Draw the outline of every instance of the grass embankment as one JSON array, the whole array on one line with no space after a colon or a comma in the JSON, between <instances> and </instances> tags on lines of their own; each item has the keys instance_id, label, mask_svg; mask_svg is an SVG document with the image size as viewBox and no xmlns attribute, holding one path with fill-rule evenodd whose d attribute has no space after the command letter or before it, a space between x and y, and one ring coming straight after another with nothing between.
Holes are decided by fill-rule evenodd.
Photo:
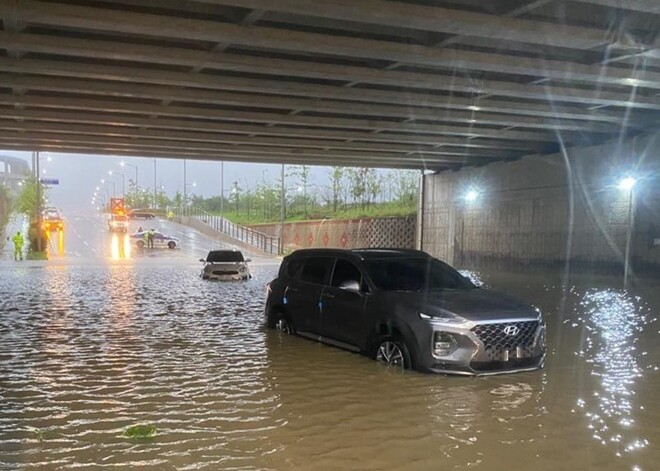
<instances>
[{"instance_id":1,"label":"grass embankment","mask_svg":"<svg viewBox=\"0 0 660 471\"><path fill-rule=\"evenodd\" d=\"M306 218L303 213L299 212L287 215L285 222L296 222L308 220L335 219L339 220L344 219L377 218L414 216L418 208L394 203L384 203L380 204L373 204L367 207L354 207L342 208L335 212L330 208L309 208ZM223 216L228 220L237 224L246 226L279 222L279 214L269 217L253 212L248 216L246 212L242 211L238 213L234 211L226 211ZM215 215L219 216L220 212L216 212Z\"/></svg>"}]
</instances>

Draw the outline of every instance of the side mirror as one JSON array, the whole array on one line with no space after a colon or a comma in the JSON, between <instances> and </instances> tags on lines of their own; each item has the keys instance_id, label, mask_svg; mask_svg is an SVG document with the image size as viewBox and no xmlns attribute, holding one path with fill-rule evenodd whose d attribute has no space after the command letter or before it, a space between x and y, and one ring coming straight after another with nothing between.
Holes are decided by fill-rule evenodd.
<instances>
[{"instance_id":1,"label":"side mirror","mask_svg":"<svg viewBox=\"0 0 660 471\"><path fill-rule=\"evenodd\" d=\"M350 280L342 282L339 286L339 290L340 289L352 292L359 293L361 292L360 287L360 282L355 280Z\"/></svg>"},{"instance_id":2,"label":"side mirror","mask_svg":"<svg viewBox=\"0 0 660 471\"><path fill-rule=\"evenodd\" d=\"M206 261L206 260L201 258L200 257L199 262L205 263Z\"/></svg>"},{"instance_id":3,"label":"side mirror","mask_svg":"<svg viewBox=\"0 0 660 471\"><path fill-rule=\"evenodd\" d=\"M247 258L243 261L246 263L252 262L252 259L251 258Z\"/></svg>"}]
</instances>

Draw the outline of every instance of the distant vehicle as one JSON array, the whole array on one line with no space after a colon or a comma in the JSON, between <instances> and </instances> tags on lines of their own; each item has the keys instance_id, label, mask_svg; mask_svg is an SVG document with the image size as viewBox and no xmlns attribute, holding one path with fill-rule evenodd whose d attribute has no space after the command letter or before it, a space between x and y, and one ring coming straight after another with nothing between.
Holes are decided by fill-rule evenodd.
<instances>
[{"instance_id":1,"label":"distant vehicle","mask_svg":"<svg viewBox=\"0 0 660 471\"><path fill-rule=\"evenodd\" d=\"M291 334L296 334L366 355L392 367L438 373L477 375L532 370L543 366L546 350L546 326L541 312L532 306L507 295L478 287L447 264L421 251L393 249L342 250L338 249L309 249L297 251L284 258L277 278L267 285L266 326Z\"/></svg>"},{"instance_id":2,"label":"distant vehicle","mask_svg":"<svg viewBox=\"0 0 660 471\"><path fill-rule=\"evenodd\" d=\"M154 231L153 239L155 248L166 248L173 249L179 245L180 239L170 236L164 234L158 231ZM141 249L147 245L147 241L146 234L149 231L143 231L139 232L136 232L129 237L134 241L136 246Z\"/></svg>"},{"instance_id":3,"label":"distant vehicle","mask_svg":"<svg viewBox=\"0 0 660 471\"><path fill-rule=\"evenodd\" d=\"M110 232L120 232L127 233L129 228L129 220L127 216L122 215L111 214L110 218L108 221L108 225Z\"/></svg>"},{"instance_id":4,"label":"distant vehicle","mask_svg":"<svg viewBox=\"0 0 660 471\"><path fill-rule=\"evenodd\" d=\"M206 259L200 259L199 261L205 264L200 275L204 279L231 280L248 280L251 276L248 264L252 259L245 259L242 253L237 250L215 250L208 253Z\"/></svg>"},{"instance_id":5,"label":"distant vehicle","mask_svg":"<svg viewBox=\"0 0 660 471\"><path fill-rule=\"evenodd\" d=\"M48 207L43 210L42 215L43 223L43 227L45 231L52 232L60 230L63 230L64 222L60 213L57 209L52 207Z\"/></svg>"},{"instance_id":6,"label":"distant vehicle","mask_svg":"<svg viewBox=\"0 0 660 471\"><path fill-rule=\"evenodd\" d=\"M129 212L129 217L132 219L153 219L155 218L155 214L151 211L147 209L134 209Z\"/></svg>"}]
</instances>

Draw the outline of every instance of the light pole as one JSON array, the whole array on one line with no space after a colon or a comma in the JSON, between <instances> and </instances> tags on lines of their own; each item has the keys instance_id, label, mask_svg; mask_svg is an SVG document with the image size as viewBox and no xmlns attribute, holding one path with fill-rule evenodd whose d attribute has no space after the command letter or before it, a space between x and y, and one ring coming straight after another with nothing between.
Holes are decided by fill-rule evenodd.
<instances>
[{"instance_id":1,"label":"light pole","mask_svg":"<svg viewBox=\"0 0 660 471\"><path fill-rule=\"evenodd\" d=\"M138 172L138 166L136 165L130 164L126 162L122 161L121 163L120 161L120 166L124 167L125 166L133 167L135 170L135 179L136 191L139 187L139 183L138 178L139 177Z\"/></svg>"},{"instance_id":2,"label":"light pole","mask_svg":"<svg viewBox=\"0 0 660 471\"><path fill-rule=\"evenodd\" d=\"M121 176L122 180L122 198L125 198L125 176L123 173L115 172L114 172L111 170L107 173L111 176L116 175Z\"/></svg>"},{"instance_id":3,"label":"light pole","mask_svg":"<svg viewBox=\"0 0 660 471\"><path fill-rule=\"evenodd\" d=\"M153 159L154 169L154 175L153 173L154 181L154 195L153 193L154 201L153 205L155 209L158 205L157 192L157 183L156 185L157 179L157 159Z\"/></svg>"},{"instance_id":4,"label":"light pole","mask_svg":"<svg viewBox=\"0 0 660 471\"><path fill-rule=\"evenodd\" d=\"M187 162L185 158L183 161L183 198L184 214L187 214Z\"/></svg>"},{"instance_id":5,"label":"light pole","mask_svg":"<svg viewBox=\"0 0 660 471\"><path fill-rule=\"evenodd\" d=\"M634 188L637 182L635 178L631 177L626 177L620 181L618 187L622 190L628 192L628 210L627 227L625 251L624 270L624 288L628 288L628 282L631 269L631 262L630 258L631 254L631 246L634 222Z\"/></svg>"}]
</instances>

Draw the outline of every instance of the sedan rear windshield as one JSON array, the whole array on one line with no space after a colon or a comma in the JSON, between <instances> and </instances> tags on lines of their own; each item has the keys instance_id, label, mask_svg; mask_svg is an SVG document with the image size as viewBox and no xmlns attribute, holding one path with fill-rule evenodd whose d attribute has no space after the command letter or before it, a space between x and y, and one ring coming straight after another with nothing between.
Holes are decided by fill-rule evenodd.
<instances>
[{"instance_id":1,"label":"sedan rear windshield","mask_svg":"<svg viewBox=\"0 0 660 471\"><path fill-rule=\"evenodd\" d=\"M241 252L227 251L213 251L208 254L207 258L207 262L243 262L244 260L243 256Z\"/></svg>"},{"instance_id":2,"label":"sedan rear windshield","mask_svg":"<svg viewBox=\"0 0 660 471\"><path fill-rule=\"evenodd\" d=\"M401 258L399 259L377 259L365 261L365 265L370 276L377 288L386 291L414 291L444 289L472 289L477 288L472 282L450 266L436 259L430 258Z\"/></svg>"}]
</instances>

